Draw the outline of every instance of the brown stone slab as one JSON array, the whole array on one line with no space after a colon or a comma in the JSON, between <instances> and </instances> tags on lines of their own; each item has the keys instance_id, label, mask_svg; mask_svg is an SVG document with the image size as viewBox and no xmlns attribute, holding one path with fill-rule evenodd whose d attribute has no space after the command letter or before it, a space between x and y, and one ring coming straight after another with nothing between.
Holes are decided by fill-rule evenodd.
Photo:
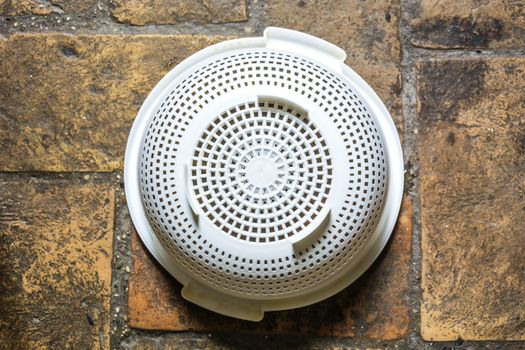
<instances>
[{"instance_id":1,"label":"brown stone slab","mask_svg":"<svg viewBox=\"0 0 525 350\"><path fill-rule=\"evenodd\" d=\"M0 39L0 143L2 150L0 157L0 171L114 171L122 168L124 151L130 127L144 99L157 82L176 64L196 51L226 38L201 36L179 35L87 35L74 36L59 34L16 34L5 40Z\"/></svg>"},{"instance_id":2,"label":"brown stone slab","mask_svg":"<svg viewBox=\"0 0 525 350\"><path fill-rule=\"evenodd\" d=\"M418 0L411 7L410 25L411 29L411 40L414 45L433 48L523 48L525 44L525 6L522 1L504 0L479 1L475 0L460 1L450 0Z\"/></svg>"},{"instance_id":3,"label":"brown stone slab","mask_svg":"<svg viewBox=\"0 0 525 350\"><path fill-rule=\"evenodd\" d=\"M421 126L420 151L422 241L422 281L423 297L421 309L421 330L425 340L453 340L459 338L471 340L525 340L525 148L525 58L497 58L492 59L463 59L423 61L418 63L418 113Z\"/></svg>"},{"instance_id":4,"label":"brown stone slab","mask_svg":"<svg viewBox=\"0 0 525 350\"><path fill-rule=\"evenodd\" d=\"M181 285L158 265L145 249L136 232L132 236L132 245L133 265L129 282L129 312L128 319L131 327L153 330L170 330L181 331L192 330L205 332L228 331L285 334L289 333L310 335L394 339L400 338L406 335L408 326L408 309L405 298L407 293L409 266L411 247L411 202L405 199L397 227L385 252L368 272L354 284L335 296L315 305L290 311L266 313L265 318L259 323L238 320L220 315L196 306L184 300L180 295Z\"/></svg>"},{"instance_id":5,"label":"brown stone slab","mask_svg":"<svg viewBox=\"0 0 525 350\"><path fill-rule=\"evenodd\" d=\"M0 0L0 15L7 16L26 15L31 14L38 15L61 14L65 13L68 14L80 14L88 11L94 8L97 2L96 0L52 0L48 1L30 0Z\"/></svg>"},{"instance_id":6,"label":"brown stone slab","mask_svg":"<svg viewBox=\"0 0 525 350\"><path fill-rule=\"evenodd\" d=\"M246 0L209 0L205 1L189 0L113 0L112 5L112 14L118 22L129 23L133 25L158 24L173 24L188 21L202 23L221 23L246 21L248 17L247 13Z\"/></svg>"},{"instance_id":7,"label":"brown stone slab","mask_svg":"<svg viewBox=\"0 0 525 350\"><path fill-rule=\"evenodd\" d=\"M358 0L331 0L309 1L269 0L264 2L265 25L273 25L303 31L319 37L337 45L346 51L348 57L346 63L364 78L378 94L385 103L393 117L399 130L402 129L401 101L402 81L399 68L401 59L399 37L398 39L399 0L366 1Z\"/></svg>"},{"instance_id":8,"label":"brown stone slab","mask_svg":"<svg viewBox=\"0 0 525 350\"><path fill-rule=\"evenodd\" d=\"M50 181L31 178L0 182L0 277L0 349L109 349L110 302L112 245L114 210L114 193L110 186L95 184L75 184L60 180Z\"/></svg>"}]
</instances>

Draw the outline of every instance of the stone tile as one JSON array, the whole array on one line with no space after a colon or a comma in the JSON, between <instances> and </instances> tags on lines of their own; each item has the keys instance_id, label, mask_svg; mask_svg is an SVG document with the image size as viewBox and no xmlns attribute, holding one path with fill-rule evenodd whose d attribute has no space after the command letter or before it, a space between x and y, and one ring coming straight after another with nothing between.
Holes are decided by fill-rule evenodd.
<instances>
[{"instance_id":1,"label":"stone tile","mask_svg":"<svg viewBox=\"0 0 525 350\"><path fill-rule=\"evenodd\" d=\"M429 60L418 63L418 113L421 126L420 150L422 244L422 281L423 297L421 311L421 329L425 340L453 340L460 337L466 340L525 340L525 232L524 228L525 216L525 58L494 58L485 60L475 59Z\"/></svg>"},{"instance_id":2,"label":"stone tile","mask_svg":"<svg viewBox=\"0 0 525 350\"><path fill-rule=\"evenodd\" d=\"M179 331L192 330L206 332L229 332L234 329L240 332L284 334L295 334L350 337L354 336L367 338L396 339L406 335L408 326L408 309L405 298L407 293L410 254L411 248L411 204L409 200L405 200L395 233L385 252L369 271L353 285L332 298L311 306L291 311L266 313L264 320L259 323L238 320L219 315L196 306L184 300L180 295L181 285L159 266L145 249L136 233L132 234L132 247L133 265L129 283L129 312L128 319L131 327L153 330L174 330Z\"/></svg>"},{"instance_id":3,"label":"stone tile","mask_svg":"<svg viewBox=\"0 0 525 350\"><path fill-rule=\"evenodd\" d=\"M109 338L111 269L114 208L114 193L110 186L90 183L78 184L60 180L52 181L26 177L19 180L0 181L0 271L0 349L109 349Z\"/></svg>"},{"instance_id":4,"label":"stone tile","mask_svg":"<svg viewBox=\"0 0 525 350\"><path fill-rule=\"evenodd\" d=\"M52 0L48 1L30 0L0 0L0 15L7 16L26 15L30 14L37 15L62 14L64 13L69 14L80 14L92 10L95 6L97 2L96 0Z\"/></svg>"},{"instance_id":5,"label":"stone tile","mask_svg":"<svg viewBox=\"0 0 525 350\"><path fill-rule=\"evenodd\" d=\"M346 51L348 57L346 63L364 78L378 94L385 103L400 130L402 129L401 101L402 82L399 68L401 55L398 35L399 5L399 0L364 1L358 0L269 0L264 3L265 24L299 30L319 37L337 45Z\"/></svg>"},{"instance_id":6,"label":"stone tile","mask_svg":"<svg viewBox=\"0 0 525 350\"><path fill-rule=\"evenodd\" d=\"M525 5L522 1L504 0L481 1L475 0L459 1L449 0L417 0L410 8L410 12L411 41L416 46L435 48L522 48L525 44Z\"/></svg>"},{"instance_id":7,"label":"stone tile","mask_svg":"<svg viewBox=\"0 0 525 350\"><path fill-rule=\"evenodd\" d=\"M59 34L16 34L5 40L0 39L0 144L2 148L0 159L0 171L114 171L122 168L124 151L130 127L144 99L160 78L176 64L196 51L226 38L201 36L177 35L87 35L74 36Z\"/></svg>"},{"instance_id":8,"label":"stone tile","mask_svg":"<svg viewBox=\"0 0 525 350\"><path fill-rule=\"evenodd\" d=\"M113 0L112 14L118 22L128 23L134 25L157 24L172 24L184 22L210 23L221 23L246 21L248 17L247 13L246 0L210 0L206 1L186 0Z\"/></svg>"}]
</instances>

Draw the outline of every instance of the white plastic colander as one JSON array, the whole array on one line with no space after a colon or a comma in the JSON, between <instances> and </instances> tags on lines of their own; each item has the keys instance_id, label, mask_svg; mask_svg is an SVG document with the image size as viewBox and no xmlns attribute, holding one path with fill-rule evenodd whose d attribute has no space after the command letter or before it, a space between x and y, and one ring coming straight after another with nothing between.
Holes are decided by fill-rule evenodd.
<instances>
[{"instance_id":1,"label":"white plastic colander","mask_svg":"<svg viewBox=\"0 0 525 350\"><path fill-rule=\"evenodd\" d=\"M335 294L358 278L373 262L387 242L397 217L403 191L403 160L397 131L386 108L367 83L344 63L346 55L343 50L325 41L303 33L279 28L266 28L263 37L237 39L213 45L187 58L163 78L149 95L140 110L130 133L125 160L125 189L131 216L141 238L154 257L183 285L182 296L196 304L226 315L248 320L262 320L265 311L295 308L316 302Z\"/></svg>"}]
</instances>

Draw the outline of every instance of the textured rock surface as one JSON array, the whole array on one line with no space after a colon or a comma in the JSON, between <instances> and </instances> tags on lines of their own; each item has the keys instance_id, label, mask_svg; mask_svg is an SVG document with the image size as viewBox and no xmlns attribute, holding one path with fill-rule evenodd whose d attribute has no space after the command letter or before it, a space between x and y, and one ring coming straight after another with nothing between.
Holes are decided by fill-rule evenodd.
<instances>
[{"instance_id":1,"label":"textured rock surface","mask_svg":"<svg viewBox=\"0 0 525 350\"><path fill-rule=\"evenodd\" d=\"M412 33L412 43L419 46L435 48L523 48L525 44L525 5L522 1L506 0L485 1L471 0L466 1L442 0L420 0L412 7L410 24Z\"/></svg>"},{"instance_id":2,"label":"textured rock surface","mask_svg":"<svg viewBox=\"0 0 525 350\"><path fill-rule=\"evenodd\" d=\"M423 337L428 340L481 339L525 339L525 232L524 228L525 216L525 59L480 59L432 60L418 63L418 110L422 131L420 147L422 246L423 257L422 268L423 299L421 313L421 325Z\"/></svg>"},{"instance_id":3,"label":"textured rock surface","mask_svg":"<svg viewBox=\"0 0 525 350\"><path fill-rule=\"evenodd\" d=\"M315 305L291 311L267 313L261 323L246 322L221 316L203 309L185 301L180 295L181 286L162 269L146 251L136 233L132 237L132 246L133 266L130 278L129 293L129 326L146 329L216 331L228 332L233 329L244 332L306 334L328 336L356 336L369 338L394 339L402 337L406 334L408 325L408 310L405 300L407 289L411 243L411 203L405 199L397 228L385 253L364 278L334 297Z\"/></svg>"},{"instance_id":4,"label":"textured rock surface","mask_svg":"<svg viewBox=\"0 0 525 350\"><path fill-rule=\"evenodd\" d=\"M1 181L0 187L0 276L0 348L5 349L109 349L109 320L114 198L113 190L108 185L92 184L73 184L63 181L48 181L29 177L21 180Z\"/></svg>"},{"instance_id":5,"label":"textured rock surface","mask_svg":"<svg viewBox=\"0 0 525 350\"><path fill-rule=\"evenodd\" d=\"M158 349L169 350L227 350L240 349L261 350L289 350L293 349L302 350L376 350L387 349L387 347L374 346L338 345L337 342L346 341L348 344L348 339L330 340L326 338L312 337L292 337L288 335L278 336L273 335L269 336L265 335L243 334L220 333L206 336L200 334L194 337L185 337L186 333L164 333L162 338L142 336L143 337L132 337L125 345L124 349L145 350L154 350ZM370 343L376 342L374 341L367 341Z\"/></svg>"},{"instance_id":6,"label":"textured rock surface","mask_svg":"<svg viewBox=\"0 0 525 350\"><path fill-rule=\"evenodd\" d=\"M152 349L348 350L367 349L450 350L525 349L524 116L525 4L523 0L379 0L128 0L0 0L0 259L0 349ZM170 68L195 51L226 38L209 35L259 36L269 24L293 28L317 35L342 47L348 54L347 63L363 76L386 103L404 139L407 195L414 198L414 224L423 231L415 230L412 238L418 245L410 255L410 223L407 202L396 233L382 257L356 284L321 304L289 312L269 313L261 324L246 323L213 314L180 299L180 286L154 262L134 235L130 246L131 224L124 201L122 173L124 148L131 123L148 92ZM153 331L139 328L175 330Z\"/></svg>"},{"instance_id":7,"label":"textured rock surface","mask_svg":"<svg viewBox=\"0 0 525 350\"><path fill-rule=\"evenodd\" d=\"M96 0L49 0L45 1L35 0L0 0L0 15L4 15L9 16L30 14L39 15L60 14L64 13L69 14L79 14L90 10L94 8L97 2Z\"/></svg>"},{"instance_id":8,"label":"textured rock surface","mask_svg":"<svg viewBox=\"0 0 525 350\"><path fill-rule=\"evenodd\" d=\"M356 0L340 0L330 1L326 0L308 1L268 0L264 4L266 24L304 31L333 43L344 49L348 56L346 62L364 78L378 94L388 107L399 129L402 129L401 104L401 95L402 83L399 69L400 57L400 46L398 36L399 2L395 0L367 2Z\"/></svg>"},{"instance_id":9,"label":"textured rock surface","mask_svg":"<svg viewBox=\"0 0 525 350\"><path fill-rule=\"evenodd\" d=\"M2 148L0 159L0 171L114 171L122 168L124 151L130 127L145 97L162 76L177 63L199 49L224 39L224 37L151 35L120 36L114 35L89 35L73 36L58 34L47 35L37 34L19 34L0 41L0 144Z\"/></svg>"},{"instance_id":10,"label":"textured rock surface","mask_svg":"<svg viewBox=\"0 0 525 350\"><path fill-rule=\"evenodd\" d=\"M135 25L142 25L150 23L159 24L172 24L186 21L219 23L244 21L247 20L246 0L209 0L205 1L191 0L152 0L148 1L142 0L113 0L113 4L112 15L120 22L129 23Z\"/></svg>"}]
</instances>

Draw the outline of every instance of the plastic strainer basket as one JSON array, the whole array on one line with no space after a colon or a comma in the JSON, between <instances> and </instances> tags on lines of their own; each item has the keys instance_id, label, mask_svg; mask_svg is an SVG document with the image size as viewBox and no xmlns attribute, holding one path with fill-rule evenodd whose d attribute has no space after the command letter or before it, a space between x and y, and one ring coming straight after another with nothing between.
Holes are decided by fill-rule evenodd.
<instances>
[{"instance_id":1,"label":"plastic strainer basket","mask_svg":"<svg viewBox=\"0 0 525 350\"><path fill-rule=\"evenodd\" d=\"M358 278L371 264L387 242L397 217L403 190L403 164L400 144L396 129L386 108L367 83L345 64L345 52L332 44L307 34L279 28L266 28L263 37L232 40L211 46L187 58L162 79L146 99L134 123L127 146L125 164L125 188L131 216L141 238L154 257L183 285L182 297L205 308L227 315L248 320L261 320L265 311L295 308L316 302L335 294Z\"/></svg>"}]
</instances>

